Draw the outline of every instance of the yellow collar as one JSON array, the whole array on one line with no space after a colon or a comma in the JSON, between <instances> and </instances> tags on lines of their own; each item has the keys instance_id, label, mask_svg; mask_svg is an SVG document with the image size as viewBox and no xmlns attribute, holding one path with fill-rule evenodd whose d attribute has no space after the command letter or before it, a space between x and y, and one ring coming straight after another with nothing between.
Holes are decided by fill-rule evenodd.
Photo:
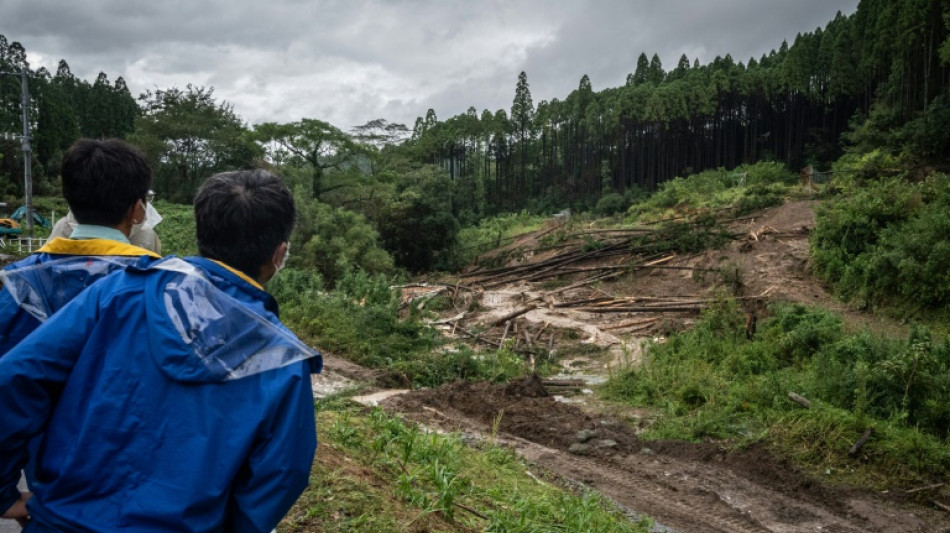
<instances>
[{"instance_id":1,"label":"yellow collar","mask_svg":"<svg viewBox=\"0 0 950 533\"><path fill-rule=\"evenodd\" d=\"M60 255L114 256L147 256L160 259L161 256L151 251L132 245L106 239L83 239L79 240L60 238L54 238L36 252Z\"/></svg>"},{"instance_id":2,"label":"yellow collar","mask_svg":"<svg viewBox=\"0 0 950 533\"><path fill-rule=\"evenodd\" d=\"M221 261L210 259L215 263L231 272L260 290L264 291L264 289L259 283L248 276L244 273L231 267Z\"/></svg>"}]
</instances>

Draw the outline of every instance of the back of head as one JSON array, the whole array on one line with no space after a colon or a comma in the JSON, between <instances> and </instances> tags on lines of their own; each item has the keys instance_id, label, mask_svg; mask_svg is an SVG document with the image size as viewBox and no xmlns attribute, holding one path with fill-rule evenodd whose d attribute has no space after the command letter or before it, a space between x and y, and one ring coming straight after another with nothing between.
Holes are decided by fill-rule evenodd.
<instances>
[{"instance_id":1,"label":"back of head","mask_svg":"<svg viewBox=\"0 0 950 533\"><path fill-rule=\"evenodd\" d=\"M138 149L119 139L96 140L90 139L81 139L73 144L63 157L61 166L62 186L63 194L78 223L111 226L119 225L138 200L144 201L151 186L152 172L144 156Z\"/></svg>"},{"instance_id":2,"label":"back of head","mask_svg":"<svg viewBox=\"0 0 950 533\"><path fill-rule=\"evenodd\" d=\"M204 182L197 193L194 203L198 249L202 256L220 261L256 279L263 267L269 263L280 244L289 240L296 217L293 197L279 177L260 169L229 172L216 174Z\"/></svg>"}]
</instances>

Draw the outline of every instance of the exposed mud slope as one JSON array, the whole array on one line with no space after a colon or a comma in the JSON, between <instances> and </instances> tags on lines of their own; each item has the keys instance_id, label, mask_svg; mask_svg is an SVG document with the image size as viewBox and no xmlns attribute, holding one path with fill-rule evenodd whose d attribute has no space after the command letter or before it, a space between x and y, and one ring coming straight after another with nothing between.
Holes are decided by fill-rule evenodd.
<instances>
[{"instance_id":1,"label":"exposed mud slope","mask_svg":"<svg viewBox=\"0 0 950 533\"><path fill-rule=\"evenodd\" d=\"M925 509L908 510L875 494L825 488L759 447L726 451L716 444L640 441L630 423L607 416L594 416L577 407L554 400L535 376L503 385L455 383L432 390L415 391L383 401L383 407L431 427L472 434L484 438L496 431L494 438L515 448L525 458L571 482L594 488L631 512L652 516L668 530L684 533L717 532L784 533L814 531L887 533L949 530L950 520L946 515Z\"/></svg>"},{"instance_id":2,"label":"exposed mud slope","mask_svg":"<svg viewBox=\"0 0 950 533\"><path fill-rule=\"evenodd\" d=\"M504 342L531 362L542 357L558 360L564 369L558 379L580 384L601 382L617 365L636 364L645 338L661 342L670 332L690 327L700 311L724 291L736 297L750 315L765 313L770 302L787 301L824 307L840 312L849 326L902 334L902 325L842 306L809 272L808 238L815 224L815 201L793 201L726 224L735 238L720 248L692 255L638 252L630 244L643 229L614 230L583 227L559 246L545 242L552 228L522 236L496 254L493 267L472 268L459 279L431 289L449 295L452 305L436 323L446 334L477 346L496 347ZM376 396L385 408L432 427L497 439L514 447L521 455L567 480L594 488L632 512L653 516L670 532L882 532L950 531L950 514L904 502L900 493L874 494L826 487L760 447L725 449L716 443L642 442L637 438L637 412L613 406L608 412L590 395L572 395L570 404L547 395L551 385L531 380L503 385L461 383L389 397L388 393Z\"/></svg>"}]
</instances>

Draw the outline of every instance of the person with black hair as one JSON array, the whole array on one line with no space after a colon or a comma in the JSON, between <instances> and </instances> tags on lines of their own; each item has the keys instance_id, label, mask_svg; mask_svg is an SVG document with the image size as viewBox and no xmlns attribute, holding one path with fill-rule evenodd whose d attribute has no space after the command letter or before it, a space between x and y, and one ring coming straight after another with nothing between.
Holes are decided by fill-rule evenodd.
<instances>
[{"instance_id":1,"label":"person with black hair","mask_svg":"<svg viewBox=\"0 0 950 533\"><path fill-rule=\"evenodd\" d=\"M206 180L194 201L199 257L171 258L144 267L121 270L91 286L0 360L0 479L0 508L7 517L23 517L24 499L17 500L15 473L25 460L26 443L44 427L37 462L36 486L26 507L31 518L24 531L114 531L119 530L265 532L274 528L306 486L316 447L315 423L310 375L323 367L321 355L300 341L279 321L277 304L262 286L283 266L295 217L294 198L278 178L263 170L221 173Z\"/></svg>"},{"instance_id":2,"label":"person with black hair","mask_svg":"<svg viewBox=\"0 0 950 533\"><path fill-rule=\"evenodd\" d=\"M163 219L152 203L153 192L149 191L146 207L146 216L144 221L133 225L128 237L130 244L159 254L163 253L161 240L154 229ZM67 212L66 216L55 222L46 243L48 243L57 238L70 238L72 233L79 224L71 210Z\"/></svg>"},{"instance_id":3,"label":"person with black hair","mask_svg":"<svg viewBox=\"0 0 950 533\"><path fill-rule=\"evenodd\" d=\"M130 244L129 237L133 226L144 221L146 214L146 198L152 182L152 172L143 154L132 146L118 139L99 140L81 139L73 144L63 157L61 164L62 193L79 223L69 238L54 238L32 255L8 266L0 272L3 289L0 293L0 357L89 285L112 271L132 265L144 266L160 257L156 253Z\"/></svg>"}]
</instances>

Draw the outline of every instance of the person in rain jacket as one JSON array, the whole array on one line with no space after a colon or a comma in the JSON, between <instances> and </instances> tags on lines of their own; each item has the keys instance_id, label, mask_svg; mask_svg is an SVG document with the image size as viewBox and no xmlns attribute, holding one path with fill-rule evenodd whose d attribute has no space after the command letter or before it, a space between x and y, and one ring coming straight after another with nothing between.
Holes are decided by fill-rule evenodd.
<instances>
[{"instance_id":1,"label":"person in rain jacket","mask_svg":"<svg viewBox=\"0 0 950 533\"><path fill-rule=\"evenodd\" d=\"M137 149L118 139L101 140L81 139L70 147L61 161L62 192L78 223L70 239L54 238L34 254L7 267L0 274L4 289L0 291L0 357L85 288L108 273L130 265L145 266L160 257L155 253L130 244L129 236L134 226L146 219L146 198L151 185L152 173L146 159Z\"/></svg>"},{"instance_id":2,"label":"person in rain jacket","mask_svg":"<svg viewBox=\"0 0 950 533\"><path fill-rule=\"evenodd\" d=\"M128 238L131 244L151 251L157 254L162 254L162 246L161 241L154 228L164 219L153 205L154 191L149 191L146 206L146 216L143 222L133 225ZM71 234L79 224L72 211L68 211L66 216L58 220L52 227L48 241L58 238L69 238Z\"/></svg>"},{"instance_id":3,"label":"person in rain jacket","mask_svg":"<svg viewBox=\"0 0 950 533\"><path fill-rule=\"evenodd\" d=\"M279 179L263 170L222 173L206 180L194 198L199 257L163 260L144 267L129 267L104 278L79 295L0 360L0 508L8 518L23 518L24 499L16 490L16 473L25 460L26 442L42 430L33 495L25 505L30 517L24 531L266 532L274 528L306 486L316 447L315 423L310 374L321 370L321 356L296 338L279 320L277 304L260 286L283 266L296 213L292 196Z\"/></svg>"}]
</instances>

